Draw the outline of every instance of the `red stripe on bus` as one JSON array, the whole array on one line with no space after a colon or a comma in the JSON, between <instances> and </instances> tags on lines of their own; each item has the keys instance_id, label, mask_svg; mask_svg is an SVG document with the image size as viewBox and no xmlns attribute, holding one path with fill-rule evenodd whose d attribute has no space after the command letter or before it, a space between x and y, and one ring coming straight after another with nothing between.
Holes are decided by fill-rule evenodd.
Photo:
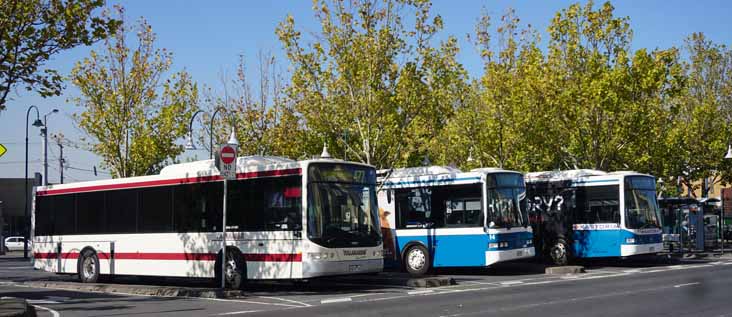
<instances>
[{"instance_id":1,"label":"red stripe on bus","mask_svg":"<svg viewBox=\"0 0 732 317\"><path fill-rule=\"evenodd\" d=\"M192 178L186 178L159 180L139 182L129 183L99 185L74 188L60 189L53 189L42 191L37 191L35 195L40 196L74 193L94 191L124 189L159 186L209 182L222 180L222 176L217 175L213 176L204 176ZM301 175L301 168L292 169L265 171L241 173L237 173L237 179L242 179L277 176Z\"/></svg>"},{"instance_id":2,"label":"red stripe on bus","mask_svg":"<svg viewBox=\"0 0 732 317\"><path fill-rule=\"evenodd\" d=\"M117 260L177 260L200 261L215 261L218 254L206 253L115 253L113 257ZM243 254L244 260L255 262L302 262L302 255L298 253L296 254ZM39 259L58 259L57 253L53 252L47 253L34 253L34 258ZM79 252L62 253L62 259L77 259L79 256ZM97 253L99 259L111 259L110 254L102 252Z\"/></svg>"},{"instance_id":3,"label":"red stripe on bus","mask_svg":"<svg viewBox=\"0 0 732 317\"><path fill-rule=\"evenodd\" d=\"M301 168L294 168L292 169L277 170L263 171L251 172L241 173L237 173L237 179L257 178L260 177L276 176L301 175Z\"/></svg>"},{"instance_id":4,"label":"red stripe on bus","mask_svg":"<svg viewBox=\"0 0 732 317\"><path fill-rule=\"evenodd\" d=\"M217 256L216 254L202 253L115 253L115 259L126 260L181 260L204 261L215 261Z\"/></svg>"}]
</instances>

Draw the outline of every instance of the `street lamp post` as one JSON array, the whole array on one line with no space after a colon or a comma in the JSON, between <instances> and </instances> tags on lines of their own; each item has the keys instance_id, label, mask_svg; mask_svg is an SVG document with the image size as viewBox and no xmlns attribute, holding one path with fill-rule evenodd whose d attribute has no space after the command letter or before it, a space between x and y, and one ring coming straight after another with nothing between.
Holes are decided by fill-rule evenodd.
<instances>
[{"instance_id":1,"label":"street lamp post","mask_svg":"<svg viewBox=\"0 0 732 317\"><path fill-rule=\"evenodd\" d=\"M31 109L35 109L37 117L32 126L39 127L43 126L43 124L40 120L40 116L37 106L31 105L27 110L26 118L25 141L25 176L24 180L25 188L25 204L24 215L27 222L26 227L24 238L24 258L27 259L28 257L28 241L30 238L31 220L30 222L28 203L28 174L28 122L29 116Z\"/></svg>"},{"instance_id":2,"label":"street lamp post","mask_svg":"<svg viewBox=\"0 0 732 317\"><path fill-rule=\"evenodd\" d=\"M215 118L219 111L224 110L226 110L222 107L218 107L214 112L211 117L210 124L210 159L213 159L213 133L214 135L213 126Z\"/></svg>"},{"instance_id":3,"label":"street lamp post","mask_svg":"<svg viewBox=\"0 0 732 317\"><path fill-rule=\"evenodd\" d=\"M193 133L192 126L195 118L198 114L204 112L201 110L197 110L193 115L191 118L189 125L189 133L187 138L187 142L185 148L187 150L195 150L196 148L193 139L192 135Z\"/></svg>"},{"instance_id":4,"label":"street lamp post","mask_svg":"<svg viewBox=\"0 0 732 317\"><path fill-rule=\"evenodd\" d=\"M723 219L724 213L724 197L722 197L722 208L720 208L720 220L719 229L719 234L721 238L720 240L721 242L721 248L720 246L721 255L724 255L724 245L725 243L723 231L724 217ZM728 144L728 150L724 158L725 160L729 160L732 159L732 146Z\"/></svg>"},{"instance_id":5,"label":"street lamp post","mask_svg":"<svg viewBox=\"0 0 732 317\"><path fill-rule=\"evenodd\" d=\"M48 113L44 114L43 119L43 128L41 129L44 139L43 138L44 158L44 163L43 184L44 186L48 185L48 173L47 146L48 142L47 139L48 133L47 118L48 116L58 112L58 109L54 109Z\"/></svg>"}]
</instances>

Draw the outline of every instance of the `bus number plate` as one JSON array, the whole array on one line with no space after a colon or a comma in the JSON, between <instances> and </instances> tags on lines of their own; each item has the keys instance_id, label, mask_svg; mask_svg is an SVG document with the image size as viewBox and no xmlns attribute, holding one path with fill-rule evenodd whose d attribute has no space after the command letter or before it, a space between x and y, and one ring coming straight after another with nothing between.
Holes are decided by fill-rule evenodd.
<instances>
[{"instance_id":1,"label":"bus number plate","mask_svg":"<svg viewBox=\"0 0 732 317\"><path fill-rule=\"evenodd\" d=\"M355 272L360 270L361 266L362 265L349 265L349 269L348 267L349 272Z\"/></svg>"},{"instance_id":2,"label":"bus number plate","mask_svg":"<svg viewBox=\"0 0 732 317\"><path fill-rule=\"evenodd\" d=\"M516 252L516 256L522 256L523 254L523 250L519 250Z\"/></svg>"},{"instance_id":3,"label":"bus number plate","mask_svg":"<svg viewBox=\"0 0 732 317\"><path fill-rule=\"evenodd\" d=\"M650 247L649 251L652 252L654 252L655 251L655 247Z\"/></svg>"}]
</instances>

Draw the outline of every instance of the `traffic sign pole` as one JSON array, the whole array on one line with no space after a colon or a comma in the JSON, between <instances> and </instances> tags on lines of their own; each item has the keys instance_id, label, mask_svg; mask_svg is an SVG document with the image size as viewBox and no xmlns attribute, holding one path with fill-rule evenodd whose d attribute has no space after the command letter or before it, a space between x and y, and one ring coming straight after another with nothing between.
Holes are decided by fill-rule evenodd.
<instances>
[{"instance_id":1,"label":"traffic sign pole","mask_svg":"<svg viewBox=\"0 0 732 317\"><path fill-rule=\"evenodd\" d=\"M222 251L221 274L221 288L225 289L227 257L227 245L226 240L227 230L226 226L227 212L228 180L232 179L236 179L236 164L237 156L235 144L226 144L221 147L219 153L220 167L220 173L223 179L223 188L222 233Z\"/></svg>"}]
</instances>

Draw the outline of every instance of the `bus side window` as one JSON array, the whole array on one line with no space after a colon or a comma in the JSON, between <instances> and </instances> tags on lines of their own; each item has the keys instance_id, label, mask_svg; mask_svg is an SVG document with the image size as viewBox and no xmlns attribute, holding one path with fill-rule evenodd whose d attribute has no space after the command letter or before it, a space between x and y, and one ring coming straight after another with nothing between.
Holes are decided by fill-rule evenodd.
<instances>
[{"instance_id":1,"label":"bus side window","mask_svg":"<svg viewBox=\"0 0 732 317\"><path fill-rule=\"evenodd\" d=\"M397 212L397 228L422 228L428 223L431 218L431 201L432 191L428 188L417 188L413 189L402 189L396 190L395 196Z\"/></svg>"}]
</instances>

